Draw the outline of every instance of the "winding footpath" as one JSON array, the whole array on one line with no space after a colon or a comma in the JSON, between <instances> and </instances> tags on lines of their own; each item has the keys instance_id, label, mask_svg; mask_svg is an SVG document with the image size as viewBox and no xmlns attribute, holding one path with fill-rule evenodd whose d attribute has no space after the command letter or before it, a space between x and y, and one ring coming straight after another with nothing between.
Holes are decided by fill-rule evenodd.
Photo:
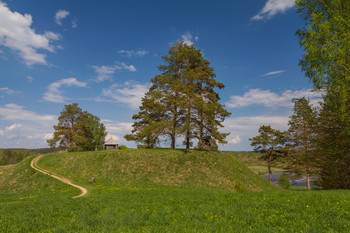
<instances>
[{"instance_id":1,"label":"winding footpath","mask_svg":"<svg viewBox=\"0 0 350 233\"><path fill-rule=\"evenodd\" d=\"M31 162L31 167L36 170L44 174L48 175L65 183L81 190L81 194L77 196L72 197L74 198L78 198L83 196L87 194L87 189L81 186L77 185L73 183L68 179L64 177L57 174L53 173L38 166L37 163L44 155L42 155L35 157Z\"/></svg>"}]
</instances>

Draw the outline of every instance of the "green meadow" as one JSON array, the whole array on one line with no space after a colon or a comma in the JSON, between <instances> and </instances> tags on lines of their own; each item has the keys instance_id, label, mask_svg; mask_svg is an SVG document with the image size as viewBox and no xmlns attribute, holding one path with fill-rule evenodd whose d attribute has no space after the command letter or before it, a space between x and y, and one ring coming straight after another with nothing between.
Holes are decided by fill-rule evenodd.
<instances>
[{"instance_id":1,"label":"green meadow","mask_svg":"<svg viewBox=\"0 0 350 233\"><path fill-rule=\"evenodd\" d=\"M72 197L79 194L79 190L34 170L30 166L31 157L14 166L0 168L0 232L348 232L350 228L350 190L334 190L326 191L318 190L308 191L301 189L283 190L261 178L237 160L237 152L212 152L208 151L156 149L152 150L130 150L47 154L37 163L40 167L69 178L75 183L88 188L88 195L73 200ZM96 177L95 183L89 183L90 177Z\"/></svg>"}]
</instances>

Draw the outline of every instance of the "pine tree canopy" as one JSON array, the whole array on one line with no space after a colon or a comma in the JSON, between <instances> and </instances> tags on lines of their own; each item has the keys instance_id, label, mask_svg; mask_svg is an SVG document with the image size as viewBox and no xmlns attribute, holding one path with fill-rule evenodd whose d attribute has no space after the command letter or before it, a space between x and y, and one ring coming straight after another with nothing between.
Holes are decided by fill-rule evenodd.
<instances>
[{"instance_id":1,"label":"pine tree canopy","mask_svg":"<svg viewBox=\"0 0 350 233\"><path fill-rule=\"evenodd\" d=\"M183 144L188 148L192 147L194 140L198 142L196 148L201 149L218 149L217 143L228 143L225 139L228 134L219 132L219 127L223 127L222 123L226 117L232 115L219 102L220 98L216 90L224 88L224 85L216 80L213 68L210 66L210 62L204 58L200 50L193 45L187 45L183 41L170 48L168 55L162 57L164 64L158 66L160 74L151 79L152 85L142 100L139 113L133 116L134 121L132 133L124 137L128 140L133 140L143 144L147 147L152 147L170 139L171 147L175 149L176 143L176 139L180 137L184 139Z\"/></svg>"}]
</instances>

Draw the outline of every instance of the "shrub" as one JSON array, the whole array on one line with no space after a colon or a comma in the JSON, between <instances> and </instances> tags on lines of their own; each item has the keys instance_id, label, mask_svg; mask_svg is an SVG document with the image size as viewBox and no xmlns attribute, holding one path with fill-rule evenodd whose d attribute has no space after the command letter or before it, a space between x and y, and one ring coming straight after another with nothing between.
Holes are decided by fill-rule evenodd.
<instances>
[{"instance_id":1,"label":"shrub","mask_svg":"<svg viewBox=\"0 0 350 233\"><path fill-rule=\"evenodd\" d=\"M278 179L278 183L281 188L285 189L289 189L291 186L291 184L287 177L283 172L279 177Z\"/></svg>"},{"instance_id":2,"label":"shrub","mask_svg":"<svg viewBox=\"0 0 350 233\"><path fill-rule=\"evenodd\" d=\"M120 145L118 148L118 149L122 150L129 149L124 145Z\"/></svg>"}]
</instances>

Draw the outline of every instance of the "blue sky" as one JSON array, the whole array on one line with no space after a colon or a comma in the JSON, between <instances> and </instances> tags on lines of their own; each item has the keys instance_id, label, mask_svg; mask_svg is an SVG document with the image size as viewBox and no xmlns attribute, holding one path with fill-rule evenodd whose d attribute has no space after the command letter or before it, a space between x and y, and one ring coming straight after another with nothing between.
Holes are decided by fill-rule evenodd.
<instances>
[{"instance_id":1,"label":"blue sky","mask_svg":"<svg viewBox=\"0 0 350 233\"><path fill-rule=\"evenodd\" d=\"M312 87L301 71L297 61L303 56L294 32L305 25L296 13L293 0L288 0L182 1L147 1L77 0L73 1L61 0L37 0L33 1L19 0L0 0L0 148L34 148L47 147L46 140L52 137L53 130L52 126L57 123L57 119L65 104L77 102L81 108L99 117L105 125L110 137L116 138L120 143L135 148L135 143L125 141L123 135L130 133L133 114L137 113L142 96L149 89L150 79L160 72L156 68L162 63L161 56L166 55L170 47L182 40L202 50L204 57L210 61L218 80L227 86L222 90L218 90L222 102L233 115L224 122L223 132L230 132L229 143L219 147L225 150L252 150L248 138L255 136L260 125L267 124L282 130L288 129L288 118L292 109L292 99L306 96L315 101L319 98L319 94L310 92ZM181 147L181 138L177 144Z\"/></svg>"}]
</instances>

